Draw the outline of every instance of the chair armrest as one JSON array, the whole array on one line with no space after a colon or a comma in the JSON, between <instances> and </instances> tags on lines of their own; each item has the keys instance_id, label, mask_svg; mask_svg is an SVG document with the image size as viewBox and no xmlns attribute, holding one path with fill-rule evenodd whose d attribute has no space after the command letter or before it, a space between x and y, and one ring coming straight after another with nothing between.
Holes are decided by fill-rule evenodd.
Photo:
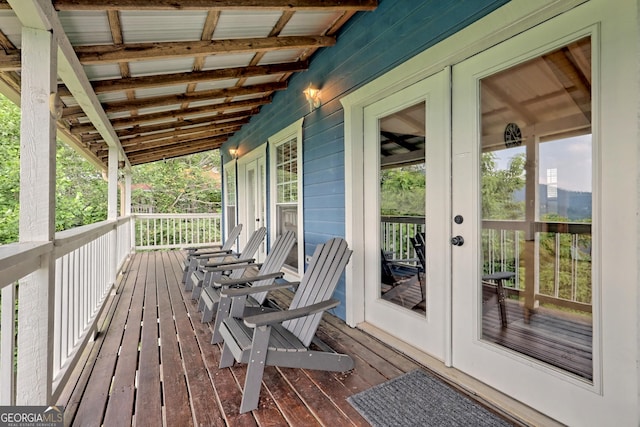
<instances>
[{"instance_id":1,"label":"chair armrest","mask_svg":"<svg viewBox=\"0 0 640 427\"><path fill-rule=\"evenodd\" d=\"M255 264L248 263L244 263L226 264L222 264L218 267L204 267L202 270L206 272L216 272L221 271L223 272L232 270L245 269L249 267L253 267L254 265Z\"/></svg>"},{"instance_id":2,"label":"chair armrest","mask_svg":"<svg viewBox=\"0 0 640 427\"><path fill-rule=\"evenodd\" d=\"M219 251L214 251L200 252L196 252L191 256L197 259L203 259L220 256L227 255L231 255L233 251L229 250L221 251L223 250Z\"/></svg>"},{"instance_id":3,"label":"chair armrest","mask_svg":"<svg viewBox=\"0 0 640 427\"><path fill-rule=\"evenodd\" d=\"M331 299L296 309L264 313L244 318L244 322L247 327L254 328L260 326L276 324L282 323L282 322L326 311L339 305L340 301L336 299Z\"/></svg>"},{"instance_id":4,"label":"chair armrest","mask_svg":"<svg viewBox=\"0 0 640 427\"><path fill-rule=\"evenodd\" d=\"M185 247L184 250L186 250L190 252L197 251L203 249L213 249L218 248L218 249L222 247L223 246L219 244L217 245L209 245L189 247Z\"/></svg>"},{"instance_id":5,"label":"chair armrest","mask_svg":"<svg viewBox=\"0 0 640 427\"><path fill-rule=\"evenodd\" d=\"M245 288L225 288L220 290L220 297L229 297L229 298L245 296L245 295L258 294L262 292L266 292L293 287L297 287L301 282L284 282L282 283L274 283L270 285L249 287ZM284 273L279 272L277 273L266 274L263 276L252 277L251 280L243 279L238 279L226 280L220 285L225 286L241 285L259 280L283 277Z\"/></svg>"},{"instance_id":6,"label":"chair armrest","mask_svg":"<svg viewBox=\"0 0 640 427\"><path fill-rule=\"evenodd\" d=\"M215 262L204 264L203 268L208 271L213 271L228 270L228 268L217 268L219 267L238 264L253 264L256 259L252 258L250 259L246 259L226 260L219 262Z\"/></svg>"}]
</instances>

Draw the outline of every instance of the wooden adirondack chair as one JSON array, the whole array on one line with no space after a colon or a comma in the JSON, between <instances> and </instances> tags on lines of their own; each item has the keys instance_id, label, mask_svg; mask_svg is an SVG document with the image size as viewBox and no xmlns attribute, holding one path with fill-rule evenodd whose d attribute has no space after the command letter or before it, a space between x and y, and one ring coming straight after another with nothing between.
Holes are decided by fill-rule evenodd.
<instances>
[{"instance_id":1,"label":"wooden adirondack chair","mask_svg":"<svg viewBox=\"0 0 640 427\"><path fill-rule=\"evenodd\" d=\"M262 243L266 235L266 227L260 227L253 232L240 254L231 254L221 257L216 257L215 261L211 262L209 256L199 256L197 257L203 264L193 272L191 276L192 290L192 300L199 300L204 283L209 283L209 277L212 273L205 270L206 266L212 266L217 267L227 265L245 265L255 262L254 255Z\"/></svg>"},{"instance_id":2,"label":"wooden adirondack chair","mask_svg":"<svg viewBox=\"0 0 640 427\"><path fill-rule=\"evenodd\" d=\"M203 291L198 308L203 311L201 322L207 322L213 320L214 314L219 313L220 293L223 288L231 286L250 286L259 287L272 284L275 279L284 276L281 271L287 256L296 242L294 231L288 231L279 236L273 244L264 262L260 266L256 265L249 267L239 274L233 273L228 277L220 277L218 281L214 281ZM248 302L255 306L262 306L266 298L266 291L254 295ZM217 330L217 326L227 316L226 315L216 315L213 338L216 342L221 339ZM229 307L225 300L224 312L228 313ZM218 270L225 267L216 267L211 270Z\"/></svg>"},{"instance_id":3,"label":"wooden adirondack chair","mask_svg":"<svg viewBox=\"0 0 640 427\"><path fill-rule=\"evenodd\" d=\"M187 290L191 290L191 284L187 284L193 271L197 268L198 262L195 256L207 254L226 254L231 253L231 250L237 239L242 229L242 224L238 224L232 229L223 245L212 245L200 247L195 247L185 248L188 252L184 263L182 283L188 286Z\"/></svg>"},{"instance_id":4,"label":"wooden adirondack chair","mask_svg":"<svg viewBox=\"0 0 640 427\"><path fill-rule=\"evenodd\" d=\"M288 310L270 312L243 318L230 317L221 322L220 331L225 341L220 362L220 368L229 367L235 361L248 364L240 410L241 414L257 408L264 369L265 365L343 372L352 369L354 365L353 359L347 355L336 353L332 351L310 350L309 346L315 334L323 312L337 306L340 302L332 296L338 281L352 253L343 239L334 238L322 245L318 245L306 272L298 287ZM233 299L233 305L239 304L243 306L247 293L263 291L255 288L246 289L227 289L222 291L223 295ZM274 284L264 287L270 290L293 284Z\"/></svg>"},{"instance_id":5,"label":"wooden adirondack chair","mask_svg":"<svg viewBox=\"0 0 640 427\"><path fill-rule=\"evenodd\" d=\"M422 301L418 305L426 302L426 250L425 233L419 232L412 238L410 238L410 241L413 246L419 261L419 269L418 273L419 277L422 296Z\"/></svg>"},{"instance_id":6,"label":"wooden adirondack chair","mask_svg":"<svg viewBox=\"0 0 640 427\"><path fill-rule=\"evenodd\" d=\"M389 260L384 253L381 249L381 282L392 287L383 292L382 298L389 300L400 294L417 282L419 278L420 268L407 263L412 260Z\"/></svg>"}]
</instances>

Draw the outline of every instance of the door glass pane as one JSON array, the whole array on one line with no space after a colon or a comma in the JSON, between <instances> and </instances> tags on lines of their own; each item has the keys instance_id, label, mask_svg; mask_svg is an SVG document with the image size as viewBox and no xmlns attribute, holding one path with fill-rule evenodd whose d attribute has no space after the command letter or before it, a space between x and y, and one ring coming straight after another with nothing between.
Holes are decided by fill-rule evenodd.
<instances>
[{"instance_id":1,"label":"door glass pane","mask_svg":"<svg viewBox=\"0 0 640 427\"><path fill-rule=\"evenodd\" d=\"M425 256L425 197L426 191L425 168L425 103L421 102L379 120L380 175L380 242L381 280L380 297L391 302L423 314L425 313L425 276L424 272Z\"/></svg>"},{"instance_id":2,"label":"door glass pane","mask_svg":"<svg viewBox=\"0 0 640 427\"><path fill-rule=\"evenodd\" d=\"M480 296L482 294L481 335L484 339L589 381L593 379L592 352L592 227L591 41L588 37L480 80L482 149L481 162L482 235Z\"/></svg>"},{"instance_id":3,"label":"door glass pane","mask_svg":"<svg viewBox=\"0 0 640 427\"><path fill-rule=\"evenodd\" d=\"M285 264L296 271L298 270L298 243L297 245L298 223L298 143L297 138L293 138L277 146L276 151L276 198L277 234L280 235L287 231L293 231L296 235L296 242L287 257Z\"/></svg>"},{"instance_id":4,"label":"door glass pane","mask_svg":"<svg viewBox=\"0 0 640 427\"><path fill-rule=\"evenodd\" d=\"M225 203L226 207L226 214L225 218L227 227L227 232L230 232L236 225L236 181L235 164L233 167L225 168L225 189L226 199Z\"/></svg>"}]
</instances>

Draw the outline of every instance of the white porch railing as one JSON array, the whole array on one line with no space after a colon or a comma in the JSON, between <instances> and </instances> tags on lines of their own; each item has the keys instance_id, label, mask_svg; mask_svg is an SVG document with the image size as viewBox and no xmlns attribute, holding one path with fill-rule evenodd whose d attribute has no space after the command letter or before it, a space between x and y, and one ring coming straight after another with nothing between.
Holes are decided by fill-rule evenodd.
<instances>
[{"instance_id":1,"label":"white porch railing","mask_svg":"<svg viewBox=\"0 0 640 427\"><path fill-rule=\"evenodd\" d=\"M135 214L135 246L137 250L158 249L170 249L183 248L187 246L196 246L220 243L222 239L222 216L218 213L211 214Z\"/></svg>"},{"instance_id":2,"label":"white porch railing","mask_svg":"<svg viewBox=\"0 0 640 427\"><path fill-rule=\"evenodd\" d=\"M590 247L591 225L587 223L566 223L538 222L534 224L540 240L544 234L545 242L553 241L553 250L547 250L547 259L543 268L539 264L535 275L537 283L532 288L532 298L541 303L545 303L583 312L591 312L590 276L585 279L586 273L591 271ZM515 277L505 282L505 287L509 287L512 293L523 293L525 286L525 279L521 273L521 255L524 251L524 223L516 221L483 221L482 250L485 264L483 273L487 274L499 271L512 271L516 273ZM415 251L410 241L411 237L425 229L423 217L390 217L386 216L381 218L380 228L381 248L392 259L416 259ZM534 249L536 259L540 257L540 243Z\"/></svg>"},{"instance_id":3,"label":"white porch railing","mask_svg":"<svg viewBox=\"0 0 640 427\"><path fill-rule=\"evenodd\" d=\"M425 221L424 217L396 217L386 216L381 218L381 247L385 254L388 254L390 259L413 259L417 263L417 258L415 250L410 240L417 234L425 231Z\"/></svg>"},{"instance_id":4,"label":"white porch railing","mask_svg":"<svg viewBox=\"0 0 640 427\"><path fill-rule=\"evenodd\" d=\"M51 256L55 258L55 276L53 325L50 325L53 353L47 356L52 362L52 401L56 400L84 349L97 327L97 321L114 284L116 273L110 266L116 265L120 270L132 249L130 243L132 217L111 221L107 221L58 233L53 243L20 243L0 246L0 287L2 291L2 316L0 326L0 405L15 405L15 386L21 379L16 377L16 362L34 355L21 355L16 347L16 313L20 280L39 269L42 257ZM19 354L17 360L13 357L17 349Z\"/></svg>"}]
</instances>

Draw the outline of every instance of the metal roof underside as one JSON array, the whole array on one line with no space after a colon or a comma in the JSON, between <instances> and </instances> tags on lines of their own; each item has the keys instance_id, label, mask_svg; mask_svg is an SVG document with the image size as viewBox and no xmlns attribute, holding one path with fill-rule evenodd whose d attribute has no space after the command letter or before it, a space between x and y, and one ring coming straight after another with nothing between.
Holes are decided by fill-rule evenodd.
<instances>
[{"instance_id":1,"label":"metal roof underside","mask_svg":"<svg viewBox=\"0 0 640 427\"><path fill-rule=\"evenodd\" d=\"M116 134L128 163L134 165L216 149L243 126L269 102L276 91L286 90L288 80L294 73L308 70L310 57L319 49L335 45L337 32L356 12L375 10L378 0L262 0L53 0L52 5L90 85ZM109 145L69 88L61 80L58 90L63 106L63 112L58 124L61 133L96 163L106 166ZM19 93L20 78L21 21L6 0L0 0L0 65L0 79L7 86Z\"/></svg>"}]
</instances>

